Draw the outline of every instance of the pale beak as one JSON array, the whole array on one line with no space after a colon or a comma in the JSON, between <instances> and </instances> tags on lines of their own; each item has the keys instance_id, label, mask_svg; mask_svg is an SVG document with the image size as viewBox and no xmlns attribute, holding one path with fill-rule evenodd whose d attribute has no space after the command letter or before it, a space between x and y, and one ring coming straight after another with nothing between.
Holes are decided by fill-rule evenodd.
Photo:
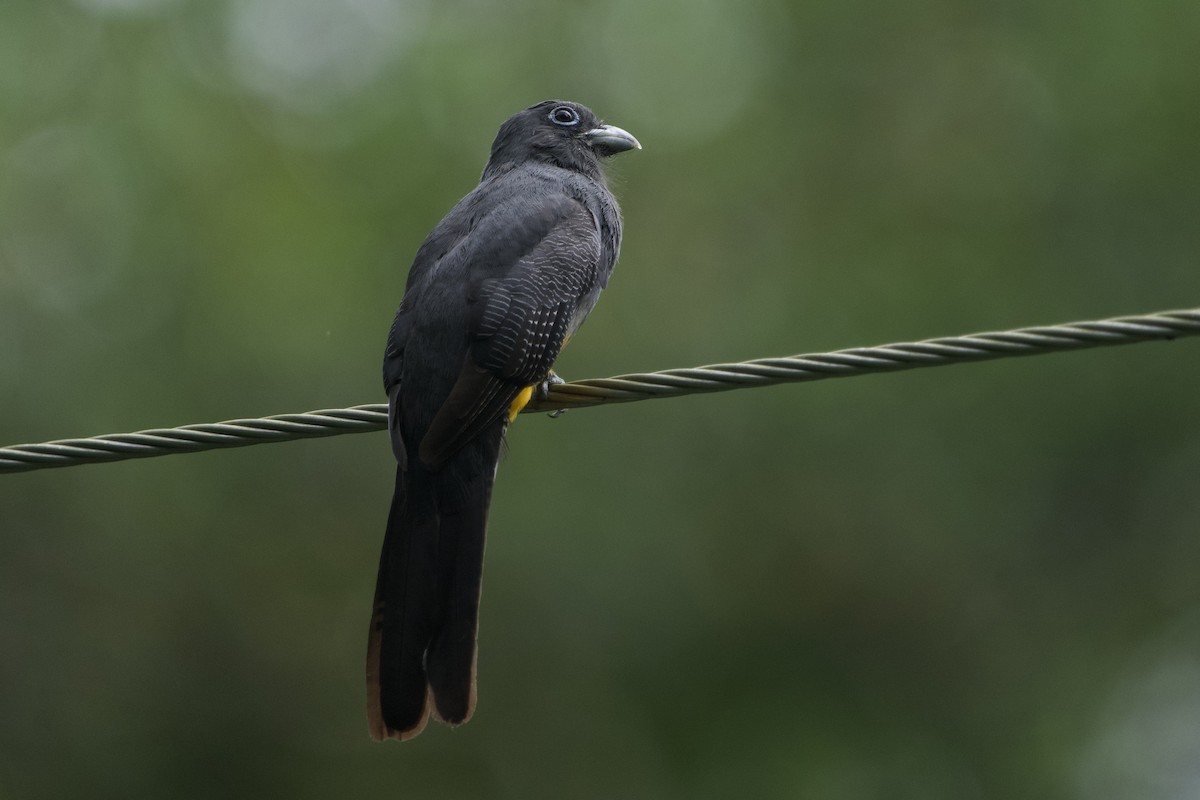
<instances>
[{"instance_id":1,"label":"pale beak","mask_svg":"<svg viewBox=\"0 0 1200 800\"><path fill-rule=\"evenodd\" d=\"M610 125L601 125L582 134L592 147L601 155L610 156L620 152L636 149L640 150L641 146L637 139L630 133L618 127Z\"/></svg>"}]
</instances>

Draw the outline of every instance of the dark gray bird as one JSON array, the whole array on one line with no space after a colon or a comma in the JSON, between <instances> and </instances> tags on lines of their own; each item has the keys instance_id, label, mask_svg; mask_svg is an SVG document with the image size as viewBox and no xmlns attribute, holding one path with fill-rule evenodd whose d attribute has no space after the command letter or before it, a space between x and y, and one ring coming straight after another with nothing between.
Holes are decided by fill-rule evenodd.
<instances>
[{"instance_id":1,"label":"dark gray bird","mask_svg":"<svg viewBox=\"0 0 1200 800\"><path fill-rule=\"evenodd\" d=\"M410 270L405 293L389 333L383 368L392 445L399 468L379 567L367 657L368 709L371 737L409 739L421 733L431 713L452 726L469 720L476 705L477 626L486 523L493 481L506 428L538 389L557 379L550 370L561 349L589 313L612 272L621 242L621 214L603 176L602 158L641 146L626 130L601 124L588 108L572 102L546 101L514 115L501 125L479 185L450 211L421 245Z\"/></svg>"}]
</instances>

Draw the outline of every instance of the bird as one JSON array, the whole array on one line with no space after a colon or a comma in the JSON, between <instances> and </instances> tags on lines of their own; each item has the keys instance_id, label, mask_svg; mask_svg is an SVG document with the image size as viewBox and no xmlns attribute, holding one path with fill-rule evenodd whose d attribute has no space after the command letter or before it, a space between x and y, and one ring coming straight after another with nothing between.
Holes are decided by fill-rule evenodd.
<instances>
[{"instance_id":1,"label":"bird","mask_svg":"<svg viewBox=\"0 0 1200 800\"><path fill-rule=\"evenodd\" d=\"M620 251L622 232L621 211L605 180L604 163L611 156L642 147L630 132L601 122L588 107L571 101L547 100L513 115L500 126L478 185L437 224L418 249L409 271L405 290L388 335L383 366L391 446L398 467L379 565L368 640L367 681L369 732L374 740L415 738L432 716L453 727L469 720L476 707L477 632L486 527L493 483L507 428L532 397L561 382L551 368L561 350L589 314L609 280Z\"/></svg>"}]
</instances>

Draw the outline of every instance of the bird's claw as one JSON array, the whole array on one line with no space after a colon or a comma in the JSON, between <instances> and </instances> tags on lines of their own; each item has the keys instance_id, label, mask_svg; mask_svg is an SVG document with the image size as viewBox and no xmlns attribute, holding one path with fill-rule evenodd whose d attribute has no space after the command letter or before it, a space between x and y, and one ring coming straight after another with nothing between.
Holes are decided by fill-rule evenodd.
<instances>
[{"instance_id":1,"label":"bird's claw","mask_svg":"<svg viewBox=\"0 0 1200 800\"><path fill-rule=\"evenodd\" d=\"M551 370L544 381L539 384L535 392L535 398L540 402L548 402L551 387L563 384L567 382ZM552 419L556 419L565 413L568 409L563 408L550 412L548 416Z\"/></svg>"}]
</instances>

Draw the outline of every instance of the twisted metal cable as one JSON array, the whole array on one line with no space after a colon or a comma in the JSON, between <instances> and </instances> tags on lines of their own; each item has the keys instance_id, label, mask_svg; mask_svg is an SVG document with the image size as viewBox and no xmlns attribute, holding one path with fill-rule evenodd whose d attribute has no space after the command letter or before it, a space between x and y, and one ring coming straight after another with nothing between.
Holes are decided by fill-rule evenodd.
<instances>
[{"instance_id":1,"label":"twisted metal cable","mask_svg":"<svg viewBox=\"0 0 1200 800\"><path fill-rule=\"evenodd\" d=\"M387 404L373 404L343 409L333 409L252 419L242 419L128 433L109 434L89 438L60 440L45 443L17 445L0 448L0 472L17 472L191 452L359 432L377 431L387 427Z\"/></svg>"},{"instance_id":2,"label":"twisted metal cable","mask_svg":"<svg viewBox=\"0 0 1200 800\"><path fill-rule=\"evenodd\" d=\"M617 376L612 378L584 380L552 387L547 398L530 404L529 410L550 410L719 391L789 382L799 382L1002 358L1200 335L1200 308L1099 320L976 334L793 356Z\"/></svg>"},{"instance_id":3,"label":"twisted metal cable","mask_svg":"<svg viewBox=\"0 0 1200 800\"><path fill-rule=\"evenodd\" d=\"M1038 327L809 354L586 380L552 386L546 396L529 403L525 412L555 410L823 379L1079 349L1200 335L1200 308ZM187 426L0 448L0 472L17 472L326 436L382 430L387 426L385 403Z\"/></svg>"}]
</instances>

